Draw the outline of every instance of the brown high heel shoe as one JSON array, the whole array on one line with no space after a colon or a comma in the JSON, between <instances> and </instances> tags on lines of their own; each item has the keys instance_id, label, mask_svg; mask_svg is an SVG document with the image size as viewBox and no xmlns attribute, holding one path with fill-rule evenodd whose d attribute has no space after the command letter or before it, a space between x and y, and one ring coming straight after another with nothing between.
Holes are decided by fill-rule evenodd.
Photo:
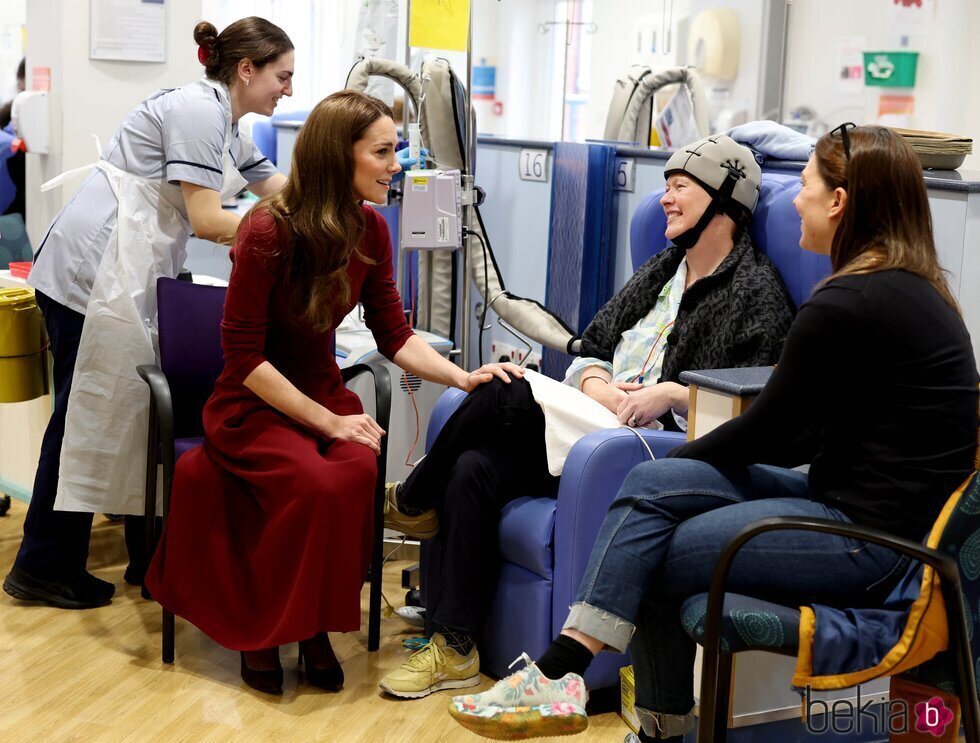
<instances>
[{"instance_id":1,"label":"brown high heel shoe","mask_svg":"<svg viewBox=\"0 0 980 743\"><path fill-rule=\"evenodd\" d=\"M307 683L323 690L337 693L343 689L344 681L344 672L331 647L327 633L324 632L299 643L299 662L304 668ZM326 660L328 664L323 667L316 667L313 663L320 663ZM324 656L329 656L333 661L332 666Z\"/></svg>"},{"instance_id":2,"label":"brown high heel shoe","mask_svg":"<svg viewBox=\"0 0 980 743\"><path fill-rule=\"evenodd\" d=\"M246 652L240 651L241 663L241 679L252 688L265 693L278 695L282 693L283 677L283 671L278 658L278 647L274 648L277 668L265 670L259 670L251 668L246 661Z\"/></svg>"}]
</instances>

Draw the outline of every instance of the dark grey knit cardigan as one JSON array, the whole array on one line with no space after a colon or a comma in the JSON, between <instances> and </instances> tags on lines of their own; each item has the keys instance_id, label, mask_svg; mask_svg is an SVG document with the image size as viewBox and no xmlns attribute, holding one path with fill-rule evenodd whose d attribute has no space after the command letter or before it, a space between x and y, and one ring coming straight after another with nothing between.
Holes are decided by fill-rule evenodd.
<instances>
[{"instance_id":1,"label":"dark grey knit cardigan","mask_svg":"<svg viewBox=\"0 0 980 743\"><path fill-rule=\"evenodd\" d=\"M772 365L776 363L795 311L793 303L774 265L754 247L747 231L743 230L737 238L733 249L712 274L697 281L684 292L675 323L669 334L660 381L678 381L681 371L690 370ZM634 326L651 310L663 286L672 279L685 254L683 249L671 246L654 256L640 267L620 292L604 305L583 333L581 354L610 362L623 333Z\"/></svg>"}]
</instances>

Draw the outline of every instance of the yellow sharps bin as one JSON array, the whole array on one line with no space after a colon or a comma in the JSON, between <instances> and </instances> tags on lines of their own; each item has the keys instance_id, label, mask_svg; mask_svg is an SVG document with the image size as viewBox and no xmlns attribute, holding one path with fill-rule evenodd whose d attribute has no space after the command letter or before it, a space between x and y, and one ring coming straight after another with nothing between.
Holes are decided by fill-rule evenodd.
<instances>
[{"instance_id":1,"label":"yellow sharps bin","mask_svg":"<svg viewBox=\"0 0 980 743\"><path fill-rule=\"evenodd\" d=\"M47 340L42 317L35 300L34 290L27 288L0 289L0 403L22 402L34 399L46 394L46 356Z\"/></svg>"}]
</instances>

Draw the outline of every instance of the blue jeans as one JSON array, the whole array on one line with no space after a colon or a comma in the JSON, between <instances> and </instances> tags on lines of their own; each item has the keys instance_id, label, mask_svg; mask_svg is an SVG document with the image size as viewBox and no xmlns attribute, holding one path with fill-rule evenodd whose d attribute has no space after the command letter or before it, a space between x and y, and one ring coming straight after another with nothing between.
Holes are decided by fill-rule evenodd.
<instances>
[{"instance_id":1,"label":"blue jeans","mask_svg":"<svg viewBox=\"0 0 980 743\"><path fill-rule=\"evenodd\" d=\"M696 460L670 459L643 463L632 470L606 515L565 627L580 630L622 653L630 645L636 677L637 708L671 716L687 716L693 706L693 668L696 647L682 627L679 608L685 598L708 590L712 573L723 548L744 526L770 516L817 517L851 523L839 509L809 500L807 474L759 464L725 471ZM730 591L790 605L813 603L853 607L880 603L903 572L908 560L885 548L827 534L781 531L763 534L744 546L733 563L726 587Z\"/></svg>"}]
</instances>

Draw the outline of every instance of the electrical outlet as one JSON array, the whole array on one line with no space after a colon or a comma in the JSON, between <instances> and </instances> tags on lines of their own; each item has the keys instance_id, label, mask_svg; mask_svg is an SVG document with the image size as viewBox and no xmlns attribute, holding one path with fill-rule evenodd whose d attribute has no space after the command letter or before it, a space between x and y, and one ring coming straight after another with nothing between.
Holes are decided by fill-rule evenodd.
<instances>
[{"instance_id":1,"label":"electrical outlet","mask_svg":"<svg viewBox=\"0 0 980 743\"><path fill-rule=\"evenodd\" d=\"M490 359L495 362L509 361L540 372L541 362L541 354L534 351L528 351L524 348L518 348L512 345L497 341L491 342Z\"/></svg>"},{"instance_id":2,"label":"electrical outlet","mask_svg":"<svg viewBox=\"0 0 980 743\"><path fill-rule=\"evenodd\" d=\"M518 349L514 346L496 341L491 343L491 360L495 362L509 361L515 363L519 363Z\"/></svg>"}]
</instances>

